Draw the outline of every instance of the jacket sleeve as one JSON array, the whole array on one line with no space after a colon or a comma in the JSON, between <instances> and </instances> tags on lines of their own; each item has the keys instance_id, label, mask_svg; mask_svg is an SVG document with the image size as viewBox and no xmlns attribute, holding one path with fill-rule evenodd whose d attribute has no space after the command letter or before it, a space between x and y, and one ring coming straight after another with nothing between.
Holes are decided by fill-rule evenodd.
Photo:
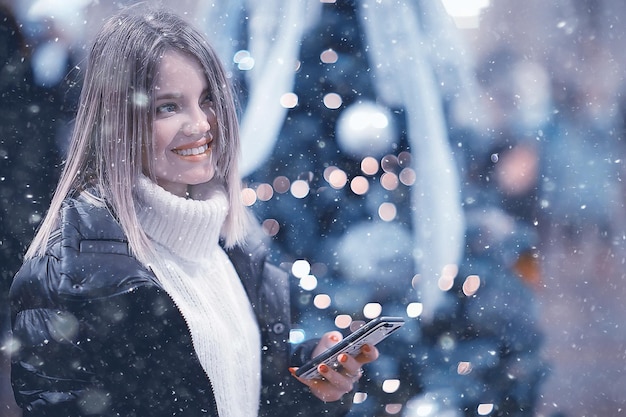
<instances>
[{"instance_id":1,"label":"jacket sleeve","mask_svg":"<svg viewBox=\"0 0 626 417\"><path fill-rule=\"evenodd\" d=\"M17 401L24 410L24 417L131 416L217 416L211 386L196 357L185 322L168 295L156 286L143 285L105 297L91 297L79 302L65 302L54 296L58 265L56 258L48 256L29 260L16 276L11 292L13 313L14 352L12 371L12 381Z\"/></svg>"}]
</instances>

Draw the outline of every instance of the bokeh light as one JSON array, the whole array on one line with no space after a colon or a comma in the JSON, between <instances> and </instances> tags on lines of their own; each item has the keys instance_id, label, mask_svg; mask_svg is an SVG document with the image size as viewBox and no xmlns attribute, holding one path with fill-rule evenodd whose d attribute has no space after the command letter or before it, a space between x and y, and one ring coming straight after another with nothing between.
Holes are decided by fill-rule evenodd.
<instances>
[{"instance_id":1,"label":"bokeh light","mask_svg":"<svg viewBox=\"0 0 626 417\"><path fill-rule=\"evenodd\" d=\"M453 287L454 281L458 273L458 265L448 264L443 267L441 276L438 281L438 286L440 290L445 291L449 291Z\"/></svg>"},{"instance_id":2,"label":"bokeh light","mask_svg":"<svg viewBox=\"0 0 626 417\"><path fill-rule=\"evenodd\" d=\"M468 374L473 370L471 362L463 361L462 361L458 363L457 368L457 373L460 375L466 375Z\"/></svg>"},{"instance_id":3,"label":"bokeh light","mask_svg":"<svg viewBox=\"0 0 626 417\"><path fill-rule=\"evenodd\" d=\"M385 412L390 415L394 415L400 413L400 412L402 409L402 404L394 403L390 404L387 404L385 407Z\"/></svg>"},{"instance_id":4,"label":"bokeh light","mask_svg":"<svg viewBox=\"0 0 626 417\"><path fill-rule=\"evenodd\" d=\"M407 315L408 317L415 318L419 317L422 314L423 310L423 304L418 302L411 302L413 303L409 303L406 309Z\"/></svg>"},{"instance_id":5,"label":"bokeh light","mask_svg":"<svg viewBox=\"0 0 626 417\"><path fill-rule=\"evenodd\" d=\"M352 322L352 320L351 316L343 314L335 316L335 326L340 329L344 329L349 328Z\"/></svg>"},{"instance_id":6,"label":"bokeh light","mask_svg":"<svg viewBox=\"0 0 626 417\"><path fill-rule=\"evenodd\" d=\"M379 166L378 161L374 158L370 156L371 157L365 157L361 162L361 170L364 174L369 175L374 175L378 172L379 168Z\"/></svg>"},{"instance_id":7,"label":"bokeh light","mask_svg":"<svg viewBox=\"0 0 626 417\"><path fill-rule=\"evenodd\" d=\"M327 49L320 54L320 59L322 63L329 64L336 63L338 59L338 54L332 49Z\"/></svg>"},{"instance_id":8,"label":"bokeh light","mask_svg":"<svg viewBox=\"0 0 626 417\"><path fill-rule=\"evenodd\" d=\"M323 101L324 104L327 108L332 109L337 109L342 106L343 101L340 95L339 95L335 93L329 93L324 96Z\"/></svg>"},{"instance_id":9,"label":"bokeh light","mask_svg":"<svg viewBox=\"0 0 626 417\"><path fill-rule=\"evenodd\" d=\"M367 393L363 392L355 392L353 399L354 404L360 404L366 401L367 397Z\"/></svg>"},{"instance_id":10,"label":"bokeh light","mask_svg":"<svg viewBox=\"0 0 626 417\"><path fill-rule=\"evenodd\" d=\"M290 109L295 108L298 104L298 96L294 93L289 92L291 93L286 93L281 96L280 101L281 106L285 108Z\"/></svg>"},{"instance_id":11,"label":"bokeh light","mask_svg":"<svg viewBox=\"0 0 626 417\"><path fill-rule=\"evenodd\" d=\"M301 343L305 340L306 336L306 332L302 329L291 329L290 332L289 338L289 342L293 344L297 344Z\"/></svg>"},{"instance_id":12,"label":"bokeh light","mask_svg":"<svg viewBox=\"0 0 626 417\"><path fill-rule=\"evenodd\" d=\"M279 176L274 179L273 183L273 187L276 192L280 194L283 194L290 190L291 183L290 185L290 180L285 176Z\"/></svg>"},{"instance_id":13,"label":"bokeh light","mask_svg":"<svg viewBox=\"0 0 626 417\"><path fill-rule=\"evenodd\" d=\"M330 307L331 303L331 297L327 294L319 294L314 297L313 303L316 308L321 309L326 309Z\"/></svg>"},{"instance_id":14,"label":"bokeh light","mask_svg":"<svg viewBox=\"0 0 626 417\"><path fill-rule=\"evenodd\" d=\"M398 178L394 173L386 172L381 176L380 182L383 187L383 188L389 191L394 191L392 190L398 189L397 188L399 184Z\"/></svg>"},{"instance_id":15,"label":"bokeh light","mask_svg":"<svg viewBox=\"0 0 626 417\"><path fill-rule=\"evenodd\" d=\"M382 305L379 303L368 303L364 306L363 311L363 315L368 318L371 319L378 317L382 312Z\"/></svg>"},{"instance_id":16,"label":"bokeh light","mask_svg":"<svg viewBox=\"0 0 626 417\"><path fill-rule=\"evenodd\" d=\"M463 284L463 293L467 296L471 296L475 294L477 292L479 288L481 283L480 278L478 275L469 275L465 280Z\"/></svg>"},{"instance_id":17,"label":"bokeh light","mask_svg":"<svg viewBox=\"0 0 626 417\"><path fill-rule=\"evenodd\" d=\"M365 177L361 176L357 176L352 179L350 183L350 187L353 192L358 195L363 195L367 193L369 189L369 183L367 179Z\"/></svg>"},{"instance_id":18,"label":"bokeh light","mask_svg":"<svg viewBox=\"0 0 626 417\"><path fill-rule=\"evenodd\" d=\"M303 180L297 180L292 183L292 184L290 189L293 196L297 198L303 198L305 197L309 194L310 190L309 183Z\"/></svg>"},{"instance_id":19,"label":"bokeh light","mask_svg":"<svg viewBox=\"0 0 626 417\"><path fill-rule=\"evenodd\" d=\"M300 287L305 290L309 291L313 291L317 286L318 282L317 278L313 275L308 275L306 276L301 278L300 281Z\"/></svg>"},{"instance_id":20,"label":"bokeh light","mask_svg":"<svg viewBox=\"0 0 626 417\"><path fill-rule=\"evenodd\" d=\"M343 188L346 184L348 180L347 175L344 170L338 169L334 169L329 175L328 181L331 187L335 189L339 189Z\"/></svg>"},{"instance_id":21,"label":"bokeh light","mask_svg":"<svg viewBox=\"0 0 626 417\"><path fill-rule=\"evenodd\" d=\"M412 279L411 282L412 287L415 289L417 289L420 283L419 281L421 280L421 275L419 274L415 274Z\"/></svg>"},{"instance_id":22,"label":"bokeh light","mask_svg":"<svg viewBox=\"0 0 626 417\"><path fill-rule=\"evenodd\" d=\"M236 52L233 58L234 63L236 63L239 70L246 71L253 69L255 64L255 61L247 50L241 50Z\"/></svg>"},{"instance_id":23,"label":"bokeh light","mask_svg":"<svg viewBox=\"0 0 626 417\"><path fill-rule=\"evenodd\" d=\"M262 183L257 186L256 193L258 200L263 201L269 201L273 196L274 191L271 185L266 183Z\"/></svg>"},{"instance_id":24,"label":"bokeh light","mask_svg":"<svg viewBox=\"0 0 626 417\"><path fill-rule=\"evenodd\" d=\"M399 153L397 157L399 165L404 168L410 167L411 166L412 158L411 153L407 151L403 151Z\"/></svg>"},{"instance_id":25,"label":"bokeh light","mask_svg":"<svg viewBox=\"0 0 626 417\"><path fill-rule=\"evenodd\" d=\"M386 393L393 393L397 391L400 387L400 380L398 379L388 379L383 382L382 386L382 390Z\"/></svg>"},{"instance_id":26,"label":"bokeh light","mask_svg":"<svg viewBox=\"0 0 626 417\"><path fill-rule=\"evenodd\" d=\"M326 167L323 172L323 176L326 181L329 182L330 182L330 174L339 168L333 165Z\"/></svg>"},{"instance_id":27,"label":"bokeh light","mask_svg":"<svg viewBox=\"0 0 626 417\"><path fill-rule=\"evenodd\" d=\"M397 214L397 210L395 204L389 202L385 202L380 205L378 210L378 214L381 220L388 222L393 221L395 218Z\"/></svg>"},{"instance_id":28,"label":"bokeh light","mask_svg":"<svg viewBox=\"0 0 626 417\"><path fill-rule=\"evenodd\" d=\"M368 156L379 157L392 150L396 142L397 134L390 110L374 101L364 100L348 105L340 114L336 123L336 137L338 145L343 152L354 158L362 158Z\"/></svg>"},{"instance_id":29,"label":"bokeh light","mask_svg":"<svg viewBox=\"0 0 626 417\"><path fill-rule=\"evenodd\" d=\"M311 270L311 267L309 262L305 260L301 259L294 261L294 262L291 268L291 272L295 277L300 278L306 277L306 276L310 274Z\"/></svg>"},{"instance_id":30,"label":"bokeh light","mask_svg":"<svg viewBox=\"0 0 626 417\"><path fill-rule=\"evenodd\" d=\"M477 408L478 415L485 416L490 414L494 409L494 405L490 403L485 403L483 404L479 404Z\"/></svg>"},{"instance_id":31,"label":"bokeh light","mask_svg":"<svg viewBox=\"0 0 626 417\"><path fill-rule=\"evenodd\" d=\"M412 168L403 168L399 175L399 179L402 184L406 186L411 186L415 183L417 176L415 172Z\"/></svg>"},{"instance_id":32,"label":"bokeh light","mask_svg":"<svg viewBox=\"0 0 626 417\"><path fill-rule=\"evenodd\" d=\"M244 188L241 193L242 195L243 204L246 206L252 206L256 201L257 196L255 191L253 189L249 188Z\"/></svg>"},{"instance_id":33,"label":"bokeh light","mask_svg":"<svg viewBox=\"0 0 626 417\"><path fill-rule=\"evenodd\" d=\"M280 230L280 226L277 220L273 219L267 219L262 222L262 228L264 232L267 236L276 236Z\"/></svg>"},{"instance_id":34,"label":"bokeh light","mask_svg":"<svg viewBox=\"0 0 626 417\"><path fill-rule=\"evenodd\" d=\"M366 322L362 320L353 320L350 324L350 331L353 332L355 331L366 324Z\"/></svg>"},{"instance_id":35,"label":"bokeh light","mask_svg":"<svg viewBox=\"0 0 626 417\"><path fill-rule=\"evenodd\" d=\"M400 165L399 161L397 156L390 154L384 156L381 160L381 168L386 172L397 172Z\"/></svg>"}]
</instances>

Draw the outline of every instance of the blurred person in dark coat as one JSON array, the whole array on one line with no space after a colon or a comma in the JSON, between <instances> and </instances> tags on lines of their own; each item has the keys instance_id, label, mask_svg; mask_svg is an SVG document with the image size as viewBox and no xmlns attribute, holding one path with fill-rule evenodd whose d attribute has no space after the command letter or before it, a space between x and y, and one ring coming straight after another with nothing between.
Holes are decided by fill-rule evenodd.
<instances>
[{"instance_id":1,"label":"blurred person in dark coat","mask_svg":"<svg viewBox=\"0 0 626 417\"><path fill-rule=\"evenodd\" d=\"M31 239L47 205L57 177L59 158L55 141L55 123L54 96L50 91L34 86L28 48L10 9L0 3L0 160L0 254L0 373L0 415L7 417L20 416L21 412L15 404L9 381L10 362L8 358L11 347L8 314L8 288L14 275L22 264L22 255Z\"/></svg>"}]
</instances>

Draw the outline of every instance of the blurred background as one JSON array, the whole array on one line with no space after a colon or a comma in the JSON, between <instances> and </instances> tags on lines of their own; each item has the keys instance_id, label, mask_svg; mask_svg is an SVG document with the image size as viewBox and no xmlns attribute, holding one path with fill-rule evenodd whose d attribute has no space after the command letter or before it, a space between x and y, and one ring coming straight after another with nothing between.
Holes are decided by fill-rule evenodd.
<instances>
[{"instance_id":1,"label":"blurred background","mask_svg":"<svg viewBox=\"0 0 626 417\"><path fill-rule=\"evenodd\" d=\"M292 273L294 313L293 344L335 328L344 331L381 314L406 317L405 327L379 346L382 359L371 365L356 395L351 416L453 417L468 416L622 416L625 408L626 350L624 273L626 228L624 176L624 88L626 3L620 0L497 0L265 0L160 0L206 32L228 68L240 100L243 149L244 199L261 222L272 246L273 261ZM108 16L133 1L48 0L0 0L0 175L2 307L12 277L48 203L61 166L81 84L81 74L91 38ZM18 416L3 375L0 400L7 415ZM3 370L10 347L5 307L3 311Z\"/></svg>"}]
</instances>

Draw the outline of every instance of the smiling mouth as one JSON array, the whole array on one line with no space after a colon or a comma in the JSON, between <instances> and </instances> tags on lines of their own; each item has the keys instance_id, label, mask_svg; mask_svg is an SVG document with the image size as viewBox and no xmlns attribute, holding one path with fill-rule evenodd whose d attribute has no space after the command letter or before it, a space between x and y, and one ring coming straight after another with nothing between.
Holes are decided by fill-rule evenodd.
<instances>
[{"instance_id":1,"label":"smiling mouth","mask_svg":"<svg viewBox=\"0 0 626 417\"><path fill-rule=\"evenodd\" d=\"M206 153L209 149L209 143L206 143L203 145L192 148L182 149L172 149L172 153L173 152L178 155L183 156L193 156L202 154Z\"/></svg>"}]
</instances>

